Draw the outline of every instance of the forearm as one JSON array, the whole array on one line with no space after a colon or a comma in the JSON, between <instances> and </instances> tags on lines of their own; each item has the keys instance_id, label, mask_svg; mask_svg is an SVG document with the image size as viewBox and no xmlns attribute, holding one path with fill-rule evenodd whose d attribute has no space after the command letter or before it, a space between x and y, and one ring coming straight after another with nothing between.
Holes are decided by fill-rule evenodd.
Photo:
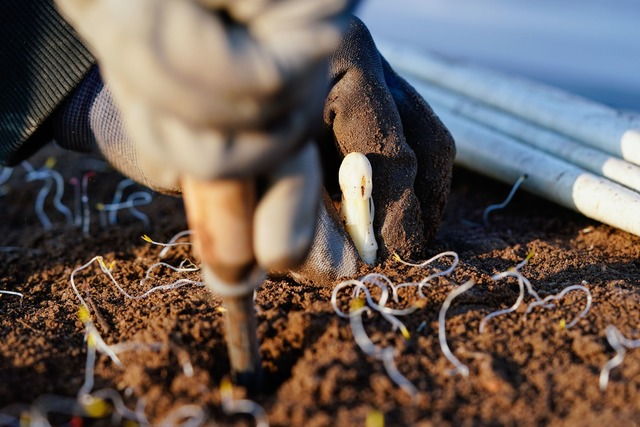
<instances>
[{"instance_id":1,"label":"forearm","mask_svg":"<svg viewBox=\"0 0 640 427\"><path fill-rule=\"evenodd\" d=\"M56 11L51 0L4 0L2 6L3 24L0 28L0 39L2 43L0 50L0 130L0 163L4 165L16 164L37 150L42 143L48 142L46 136L37 133L52 113L75 88L94 63L94 59L78 39L75 33Z\"/></svg>"}]
</instances>

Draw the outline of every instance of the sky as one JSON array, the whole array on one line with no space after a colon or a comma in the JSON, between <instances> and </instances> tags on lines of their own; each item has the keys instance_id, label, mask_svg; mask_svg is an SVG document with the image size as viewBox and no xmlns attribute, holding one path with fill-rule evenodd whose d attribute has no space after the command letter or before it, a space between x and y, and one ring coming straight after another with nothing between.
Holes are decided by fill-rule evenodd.
<instances>
[{"instance_id":1,"label":"sky","mask_svg":"<svg viewBox=\"0 0 640 427\"><path fill-rule=\"evenodd\" d=\"M640 111L640 0L364 0L357 13L370 29L375 38L413 44L418 47L435 51L451 57L469 60L488 67L517 74L549 84L623 110Z\"/></svg>"}]
</instances>

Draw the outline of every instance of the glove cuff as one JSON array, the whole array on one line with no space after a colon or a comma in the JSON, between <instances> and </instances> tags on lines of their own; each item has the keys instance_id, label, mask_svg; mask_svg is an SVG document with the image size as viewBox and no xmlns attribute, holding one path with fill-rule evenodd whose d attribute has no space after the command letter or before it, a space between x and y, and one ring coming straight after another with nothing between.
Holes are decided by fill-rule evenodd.
<instances>
[{"instance_id":1,"label":"glove cuff","mask_svg":"<svg viewBox=\"0 0 640 427\"><path fill-rule=\"evenodd\" d=\"M57 144L63 148L80 152L89 153L98 151L97 143L91 128L91 116L92 106L99 93L105 88L99 74L98 68L94 65L74 91L55 114L52 119L53 135Z\"/></svg>"}]
</instances>

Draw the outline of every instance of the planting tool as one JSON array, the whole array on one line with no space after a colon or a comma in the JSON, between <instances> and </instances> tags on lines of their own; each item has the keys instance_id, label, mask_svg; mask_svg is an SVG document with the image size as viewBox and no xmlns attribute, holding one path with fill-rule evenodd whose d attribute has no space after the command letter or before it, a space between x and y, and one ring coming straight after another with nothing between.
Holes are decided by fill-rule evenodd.
<instances>
[{"instance_id":1,"label":"planting tool","mask_svg":"<svg viewBox=\"0 0 640 427\"><path fill-rule=\"evenodd\" d=\"M202 261L206 284L214 292L221 296L226 310L226 339L232 371L237 382L255 392L261 385L261 362L256 331L256 320L253 301L253 293L263 280L264 275L256 265L253 248L253 215L256 203L255 182L253 178L241 179L224 179L205 181L190 177L184 177L182 182L185 207L190 228L194 230L194 246Z\"/></svg>"}]
</instances>

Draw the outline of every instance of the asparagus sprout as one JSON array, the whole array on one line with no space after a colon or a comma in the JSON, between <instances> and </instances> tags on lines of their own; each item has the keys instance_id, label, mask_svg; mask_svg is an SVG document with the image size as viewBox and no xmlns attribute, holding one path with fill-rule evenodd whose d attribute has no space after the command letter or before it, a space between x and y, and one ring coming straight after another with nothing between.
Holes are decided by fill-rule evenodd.
<instances>
[{"instance_id":1,"label":"asparagus sprout","mask_svg":"<svg viewBox=\"0 0 640 427\"><path fill-rule=\"evenodd\" d=\"M371 196L373 187L372 180L372 171L370 162L363 154L354 152L347 155L344 159L339 170L339 182L342 193L342 200L341 211L346 228L352 239L360 256L365 263L374 264L378 247L373 230L374 204Z\"/></svg>"}]
</instances>

